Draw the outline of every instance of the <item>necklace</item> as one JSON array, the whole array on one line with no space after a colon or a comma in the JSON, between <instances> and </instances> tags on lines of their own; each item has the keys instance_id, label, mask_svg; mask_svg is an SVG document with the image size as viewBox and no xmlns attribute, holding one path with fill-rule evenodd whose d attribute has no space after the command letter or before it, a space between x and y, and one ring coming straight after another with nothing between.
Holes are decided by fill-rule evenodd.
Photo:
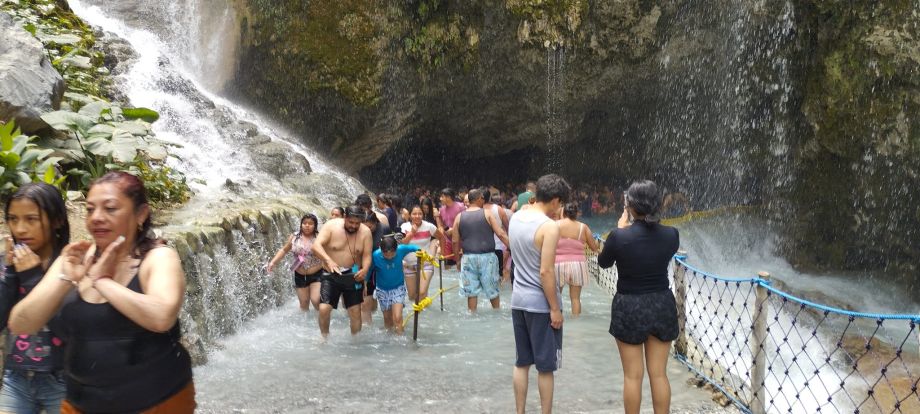
<instances>
[{"instance_id":1,"label":"necklace","mask_svg":"<svg viewBox=\"0 0 920 414\"><path fill-rule=\"evenodd\" d=\"M354 243L350 243L349 240L349 236L346 230L346 244L349 248L349 252L353 260L353 264L357 264L356 256L357 258L357 234L358 233L354 234Z\"/></svg>"}]
</instances>

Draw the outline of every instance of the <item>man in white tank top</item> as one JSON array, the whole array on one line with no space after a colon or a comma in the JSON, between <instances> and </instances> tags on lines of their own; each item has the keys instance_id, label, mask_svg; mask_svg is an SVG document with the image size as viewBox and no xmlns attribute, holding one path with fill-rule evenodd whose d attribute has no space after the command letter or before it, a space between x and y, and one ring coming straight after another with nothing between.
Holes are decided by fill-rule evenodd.
<instances>
[{"instance_id":1,"label":"man in white tank top","mask_svg":"<svg viewBox=\"0 0 920 414\"><path fill-rule=\"evenodd\" d=\"M509 226L509 240L515 266L511 305L516 349L516 359L513 375L513 382L517 412L524 414L530 365L536 365L542 412L547 413L552 412L554 373L561 365L562 333L563 317L561 307L561 298L556 287L555 266L555 256L559 235L558 225L547 216L560 208L568 199L571 189L568 183L558 175L550 174L540 178L536 185L535 203L530 208L516 212L511 218Z\"/></svg>"}]
</instances>

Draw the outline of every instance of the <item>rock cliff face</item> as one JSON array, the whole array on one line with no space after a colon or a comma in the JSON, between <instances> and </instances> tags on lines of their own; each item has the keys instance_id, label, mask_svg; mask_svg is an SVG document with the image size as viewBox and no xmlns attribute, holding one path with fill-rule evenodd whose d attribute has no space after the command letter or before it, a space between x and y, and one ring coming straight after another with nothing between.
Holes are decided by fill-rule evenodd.
<instances>
[{"instance_id":1,"label":"rock cliff face","mask_svg":"<svg viewBox=\"0 0 920 414\"><path fill-rule=\"evenodd\" d=\"M801 267L873 270L912 274L918 261L919 201L920 127L918 121L920 46L916 23L920 6L909 0L883 2L824 0L675 2L627 0L614 2L509 0L380 2L361 0L308 2L247 0L243 7L241 61L233 90L308 136L312 144L373 185L384 186L411 178L434 183L494 180L494 170L511 182L554 169L577 181L613 182L645 176L692 195L696 207L735 203L766 203L788 236L782 249Z\"/></svg>"},{"instance_id":2,"label":"rock cliff face","mask_svg":"<svg viewBox=\"0 0 920 414\"><path fill-rule=\"evenodd\" d=\"M49 127L40 117L40 113L58 109L64 92L64 80L52 66L44 51L42 43L7 14L0 12L0 56L0 120L4 121L14 119L24 132L33 133Z\"/></svg>"}]
</instances>

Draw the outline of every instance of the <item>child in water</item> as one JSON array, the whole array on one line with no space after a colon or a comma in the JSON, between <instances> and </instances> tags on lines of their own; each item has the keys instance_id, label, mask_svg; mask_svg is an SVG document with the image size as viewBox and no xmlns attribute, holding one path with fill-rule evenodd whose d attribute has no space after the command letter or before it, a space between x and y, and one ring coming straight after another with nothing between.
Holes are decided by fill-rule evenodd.
<instances>
[{"instance_id":1,"label":"child in water","mask_svg":"<svg viewBox=\"0 0 920 414\"><path fill-rule=\"evenodd\" d=\"M376 284L374 295L384 316L384 324L387 329L402 335L403 329L403 322L402 318L403 304L407 295L402 262L406 256L418 250L417 246L409 244L403 245L399 244L395 238L389 236L383 238L378 249L372 254L372 274Z\"/></svg>"}]
</instances>

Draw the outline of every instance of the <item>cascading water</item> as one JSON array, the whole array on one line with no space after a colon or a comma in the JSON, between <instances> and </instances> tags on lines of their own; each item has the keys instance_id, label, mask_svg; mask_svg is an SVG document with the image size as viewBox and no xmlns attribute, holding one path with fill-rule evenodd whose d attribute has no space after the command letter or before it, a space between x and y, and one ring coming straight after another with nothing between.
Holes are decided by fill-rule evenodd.
<instances>
[{"instance_id":1,"label":"cascading water","mask_svg":"<svg viewBox=\"0 0 920 414\"><path fill-rule=\"evenodd\" d=\"M565 133L568 129L564 112L564 106L566 82L565 72L566 56L566 50L564 45L553 45L546 48L546 101L545 105L546 119L546 127L549 170L557 171L561 168L560 156L564 150L563 145Z\"/></svg>"},{"instance_id":2,"label":"cascading water","mask_svg":"<svg viewBox=\"0 0 920 414\"><path fill-rule=\"evenodd\" d=\"M314 171L333 176L349 195L359 192L362 187L355 180L331 167L315 153L281 129L272 125L251 111L218 96L204 88L197 78L183 67L177 67L173 62L194 62L191 68L218 63L208 59L185 59L186 55L209 56L209 50L188 49L197 42L173 34L178 44L165 43L159 36L147 30L133 28L123 22L109 16L98 6L90 6L81 1L71 1L71 6L79 16L88 22L129 42L137 54L136 59L119 79L132 105L149 107L161 112L161 120L153 125L158 138L180 146L173 151L178 158L170 161L190 178L193 189L197 191L196 200L206 200L228 196L223 187L227 180L249 183L247 193L254 197L284 194L289 187L265 171L267 165L255 163L238 140L249 132L244 129L249 125L255 125L257 133L271 140L288 144L290 153L305 156ZM178 9L174 5L163 10L170 14L146 16L156 22L175 22L178 17L193 14L197 7L190 10ZM318 189L317 193L341 192ZM202 79L211 79L204 71ZM329 182L330 187L337 183Z\"/></svg>"},{"instance_id":3,"label":"cascading water","mask_svg":"<svg viewBox=\"0 0 920 414\"><path fill-rule=\"evenodd\" d=\"M660 56L656 109L648 135L642 140L656 144L647 148L657 175L665 175L676 189L692 196L695 209L702 209L710 206L764 202L760 195L784 192L793 178L789 165L789 135L793 132L788 107L792 86L789 76L789 63L784 53L792 41L794 30L794 9L791 2L747 1L726 0L709 2L684 2L680 4L668 27L668 35Z\"/></svg>"},{"instance_id":4,"label":"cascading water","mask_svg":"<svg viewBox=\"0 0 920 414\"><path fill-rule=\"evenodd\" d=\"M123 73L118 73L116 81L133 106L151 107L162 115L153 126L158 138L177 145L168 163L186 174L196 195L178 211L170 212L170 225L162 228L180 251L189 281L188 294L182 316L187 339L199 362L221 336L236 331L243 323L291 296L286 279L266 275L263 266L297 226L300 209L329 209L363 190L358 182L327 163L281 128L272 125L253 112L207 90L194 74L207 75L209 64L221 70L220 62L227 59L225 52L218 52L220 59L209 58L208 45L220 42L218 33L215 38L193 38L205 31L191 30L185 38L171 28L189 26L183 19L209 8L204 3L190 2L159 5L152 10L136 11L127 3L100 3L106 10L79 0L73 0L69 5L84 20L129 43L135 54L124 63ZM257 161L247 139L260 139L259 143L277 143L282 149L280 154ZM228 5L222 9L210 11L221 28L235 20L226 16ZM264 212L242 218L232 215L244 208L255 208ZM271 167L288 166L281 174L271 174ZM159 27L155 32L131 25ZM308 167L296 162L298 156L308 161ZM110 12L123 17L124 21L108 16ZM220 76L217 69L213 77L203 76L211 81ZM228 217L221 221L221 212L228 212ZM165 21L166 27L154 26Z\"/></svg>"}]
</instances>

